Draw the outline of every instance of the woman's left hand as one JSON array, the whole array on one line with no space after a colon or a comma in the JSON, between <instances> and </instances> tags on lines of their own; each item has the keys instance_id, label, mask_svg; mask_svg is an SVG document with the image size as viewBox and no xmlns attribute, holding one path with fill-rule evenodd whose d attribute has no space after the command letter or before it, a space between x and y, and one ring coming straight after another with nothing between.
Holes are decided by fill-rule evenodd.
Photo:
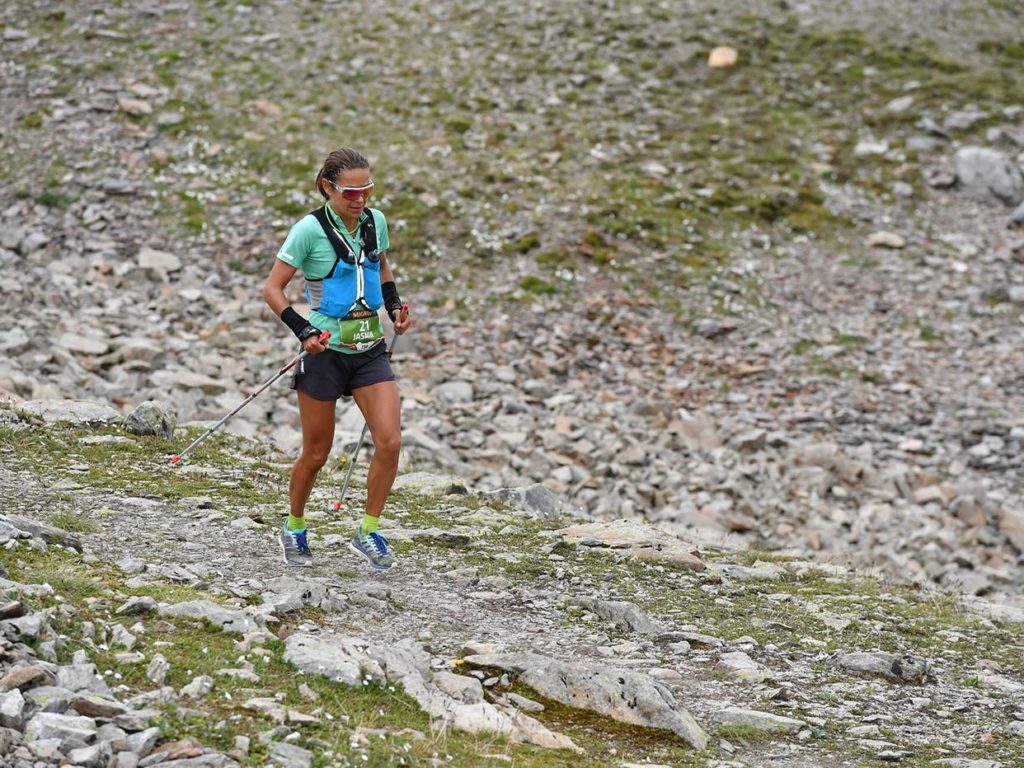
<instances>
[{"instance_id":1,"label":"woman's left hand","mask_svg":"<svg viewBox=\"0 0 1024 768\"><path fill-rule=\"evenodd\" d=\"M404 334L412 324L412 319L409 314L409 304L403 304L402 308L395 319L393 324L394 328L394 332L398 335Z\"/></svg>"}]
</instances>

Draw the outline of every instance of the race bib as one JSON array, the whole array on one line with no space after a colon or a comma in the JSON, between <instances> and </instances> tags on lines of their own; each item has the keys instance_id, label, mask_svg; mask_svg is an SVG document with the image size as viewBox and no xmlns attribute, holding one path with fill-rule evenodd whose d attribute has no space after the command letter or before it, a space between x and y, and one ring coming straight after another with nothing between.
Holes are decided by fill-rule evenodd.
<instances>
[{"instance_id":1,"label":"race bib","mask_svg":"<svg viewBox=\"0 0 1024 768\"><path fill-rule=\"evenodd\" d=\"M379 316L376 312L366 311L364 312L354 312L339 321L339 344L344 347L360 350L368 348L376 343L384 335Z\"/></svg>"}]
</instances>

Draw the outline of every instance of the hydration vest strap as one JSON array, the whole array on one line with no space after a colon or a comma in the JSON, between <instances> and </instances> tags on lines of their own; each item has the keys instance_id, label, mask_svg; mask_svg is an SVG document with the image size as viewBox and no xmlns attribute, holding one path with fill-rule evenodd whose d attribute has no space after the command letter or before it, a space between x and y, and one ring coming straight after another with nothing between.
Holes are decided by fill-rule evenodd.
<instances>
[{"instance_id":1,"label":"hydration vest strap","mask_svg":"<svg viewBox=\"0 0 1024 768\"><path fill-rule=\"evenodd\" d=\"M349 264L355 264L357 260L355 253L349 243L340 234L329 220L326 205L311 212L320 224L336 254L336 261L324 279L332 277L340 259ZM362 254L372 254L371 260L375 260L377 252L377 238L374 217L371 211L367 210L367 215L360 225L360 235L363 245Z\"/></svg>"}]
</instances>

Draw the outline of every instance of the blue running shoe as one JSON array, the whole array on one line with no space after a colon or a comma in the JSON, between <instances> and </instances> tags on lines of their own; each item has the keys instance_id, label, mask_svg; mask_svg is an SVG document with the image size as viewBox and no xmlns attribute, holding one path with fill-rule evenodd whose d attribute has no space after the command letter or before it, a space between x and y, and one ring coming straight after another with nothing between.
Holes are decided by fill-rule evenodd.
<instances>
[{"instance_id":1,"label":"blue running shoe","mask_svg":"<svg viewBox=\"0 0 1024 768\"><path fill-rule=\"evenodd\" d=\"M370 564L374 570L386 570L391 568L396 564L397 560L389 547L385 537L376 532L364 534L360 525L357 529L356 535L350 544L350 549L365 558Z\"/></svg>"},{"instance_id":2,"label":"blue running shoe","mask_svg":"<svg viewBox=\"0 0 1024 768\"><path fill-rule=\"evenodd\" d=\"M286 522L279 537L284 557L285 564L292 567L302 567L313 566L313 557L307 541L307 531L304 529L300 531L292 531L287 528Z\"/></svg>"}]
</instances>

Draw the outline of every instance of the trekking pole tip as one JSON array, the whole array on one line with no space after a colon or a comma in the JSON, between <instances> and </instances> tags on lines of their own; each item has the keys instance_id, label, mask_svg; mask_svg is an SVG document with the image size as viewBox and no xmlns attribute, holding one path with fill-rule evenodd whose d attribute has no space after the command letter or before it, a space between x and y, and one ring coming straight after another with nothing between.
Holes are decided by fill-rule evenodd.
<instances>
[{"instance_id":1,"label":"trekking pole tip","mask_svg":"<svg viewBox=\"0 0 1024 768\"><path fill-rule=\"evenodd\" d=\"M181 455L175 454L170 457L171 464L177 465L176 464L180 463L180 456Z\"/></svg>"},{"instance_id":2,"label":"trekking pole tip","mask_svg":"<svg viewBox=\"0 0 1024 768\"><path fill-rule=\"evenodd\" d=\"M341 504L340 500L332 500L331 503L331 508L333 511L337 511L341 509Z\"/></svg>"}]
</instances>

